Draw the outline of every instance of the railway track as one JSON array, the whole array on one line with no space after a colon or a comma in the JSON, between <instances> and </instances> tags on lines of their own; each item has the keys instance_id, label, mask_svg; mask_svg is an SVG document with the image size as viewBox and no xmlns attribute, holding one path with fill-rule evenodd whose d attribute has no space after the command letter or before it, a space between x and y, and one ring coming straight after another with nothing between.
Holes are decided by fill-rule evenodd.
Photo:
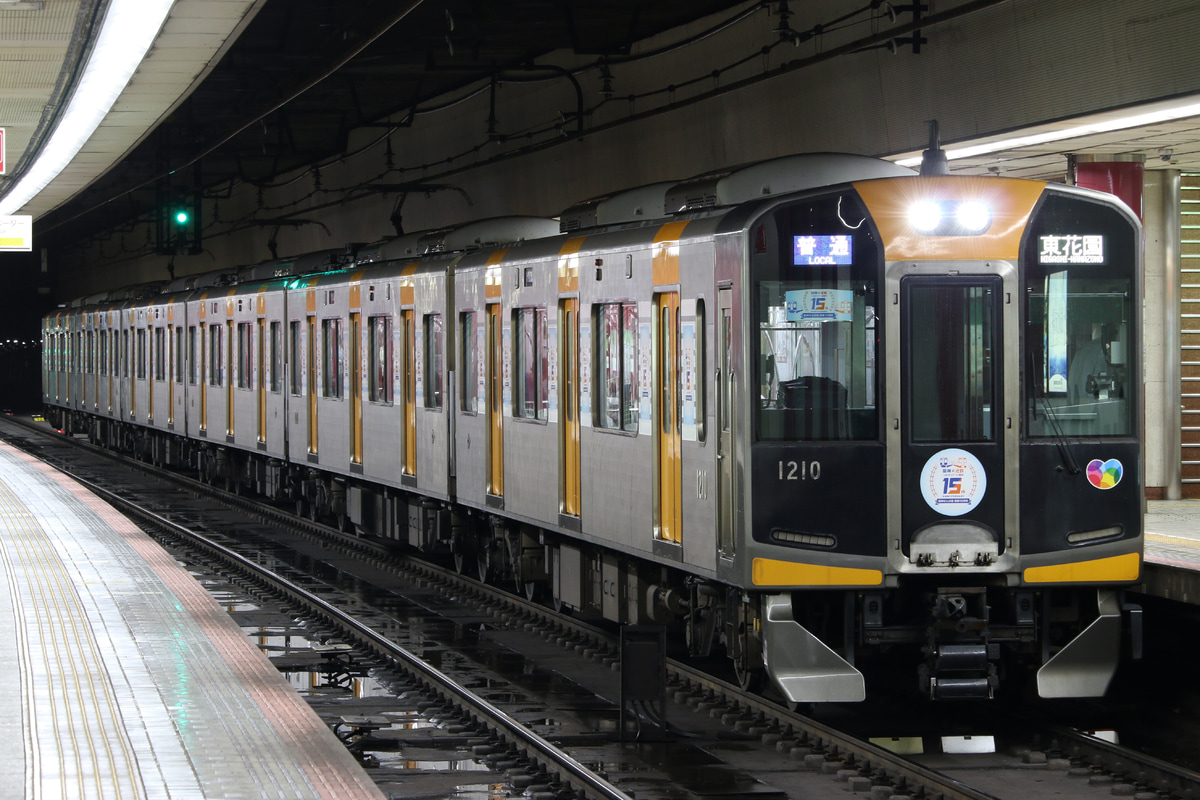
<instances>
[{"instance_id":1,"label":"railway track","mask_svg":"<svg viewBox=\"0 0 1200 800\"><path fill-rule=\"evenodd\" d=\"M686 664L667 660L663 708L635 711L645 734L631 743L617 733L611 712L597 728L609 735L556 731L565 748L517 719L512 712L467 689L474 678L469 666L459 679L431 667L428 655L398 647L393 629L362 622L363 604L338 592L316 591L263 570L257 560L207 536L197 536L163 514L134 507L144 504L98 489L130 514L203 545L228 568L255 574L254 580L295 608L304 608L338 639L406 674L409 685L420 685L426 709L453 720L470 755L501 767L514 788L540 796L627 797L679 796L669 790L702 750L715 760L698 771L726 776L727 788L715 791L718 796L801 797L836 789L873 797L1009 798L1043 796L1049 780L1060 797L1094 797L1103 789L1139 797L1182 798L1200 796L1200 776L1065 728L1025 728L1025 744L1004 743L992 756L956 757L948 753L903 756L880 744L790 710ZM583 685L597 684L597 695L612 704L612 685L619 683L620 643L612 633L445 568L401 557L382 544L345 534L243 497L224 496L221 501L235 504L248 514L302 531L313 552L331 561L358 561L366 574L389 573L435 597L450 598L483 619L491 637L514 649L527 648L558 662ZM191 493L211 491L201 483L151 469L155 477L174 481ZM27 436L49 436L51 442L75 441L26 425ZM681 761L656 768L654 759L672 753ZM10 439L10 425L0 425Z\"/></svg>"}]
</instances>

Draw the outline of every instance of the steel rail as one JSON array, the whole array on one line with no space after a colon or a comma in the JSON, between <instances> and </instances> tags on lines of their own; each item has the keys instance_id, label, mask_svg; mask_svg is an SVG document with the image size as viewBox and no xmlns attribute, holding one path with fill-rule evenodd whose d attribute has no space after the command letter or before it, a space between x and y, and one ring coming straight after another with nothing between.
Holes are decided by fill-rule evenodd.
<instances>
[{"instance_id":1,"label":"steel rail","mask_svg":"<svg viewBox=\"0 0 1200 800\"><path fill-rule=\"evenodd\" d=\"M542 762L548 772L559 772L559 779L570 785L584 797L600 800L634 800L631 796L622 791L546 739L510 717L497 707L373 629L325 600L225 546L76 475L70 477L111 505L134 515L214 554L227 563L253 575L260 581L348 630L359 642L413 673L433 688L445 700L461 707L476 720L499 732L527 756Z\"/></svg>"}]
</instances>

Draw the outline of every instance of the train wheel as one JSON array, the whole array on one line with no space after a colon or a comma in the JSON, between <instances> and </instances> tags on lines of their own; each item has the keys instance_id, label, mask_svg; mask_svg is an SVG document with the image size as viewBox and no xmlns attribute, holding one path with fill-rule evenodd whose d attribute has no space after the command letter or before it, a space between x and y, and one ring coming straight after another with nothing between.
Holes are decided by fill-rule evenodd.
<instances>
[{"instance_id":1,"label":"train wheel","mask_svg":"<svg viewBox=\"0 0 1200 800\"><path fill-rule=\"evenodd\" d=\"M541 593L541 584L537 581L525 581L522 587L523 593L526 599L530 602L539 602Z\"/></svg>"},{"instance_id":2,"label":"train wheel","mask_svg":"<svg viewBox=\"0 0 1200 800\"><path fill-rule=\"evenodd\" d=\"M482 582L487 583L492 570L492 548L490 543L485 543L477 550L476 566L478 579Z\"/></svg>"},{"instance_id":3,"label":"train wheel","mask_svg":"<svg viewBox=\"0 0 1200 800\"><path fill-rule=\"evenodd\" d=\"M766 683L766 670L760 666L751 668L742 663L742 659L734 659L733 664L737 683L742 690L760 694Z\"/></svg>"}]
</instances>

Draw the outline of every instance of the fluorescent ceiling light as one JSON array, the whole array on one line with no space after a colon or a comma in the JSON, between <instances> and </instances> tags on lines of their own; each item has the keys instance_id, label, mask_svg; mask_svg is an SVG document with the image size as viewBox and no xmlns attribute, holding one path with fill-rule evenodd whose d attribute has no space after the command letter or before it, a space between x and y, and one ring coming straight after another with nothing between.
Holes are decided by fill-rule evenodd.
<instances>
[{"instance_id":1,"label":"fluorescent ceiling light","mask_svg":"<svg viewBox=\"0 0 1200 800\"><path fill-rule=\"evenodd\" d=\"M72 160L99 126L125 88L158 34L175 0L111 0L104 22L82 77L54 132L30 169L0 201L0 215L13 214L41 192Z\"/></svg>"},{"instance_id":2,"label":"fluorescent ceiling light","mask_svg":"<svg viewBox=\"0 0 1200 800\"><path fill-rule=\"evenodd\" d=\"M1066 128L946 150L947 160L968 158L995 152L1032 146L1102 133L1155 124L1200 115L1200 103L1194 102L1194 96L1188 104L1174 106L1088 123ZM895 163L902 166L915 166L921 163L922 155L900 157Z\"/></svg>"}]
</instances>

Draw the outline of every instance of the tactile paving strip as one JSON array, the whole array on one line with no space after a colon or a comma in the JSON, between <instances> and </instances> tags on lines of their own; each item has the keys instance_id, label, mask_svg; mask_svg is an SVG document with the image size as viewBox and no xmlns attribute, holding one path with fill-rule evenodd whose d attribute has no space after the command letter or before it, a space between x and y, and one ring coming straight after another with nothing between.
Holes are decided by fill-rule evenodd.
<instances>
[{"instance_id":1,"label":"tactile paving strip","mask_svg":"<svg viewBox=\"0 0 1200 800\"><path fill-rule=\"evenodd\" d=\"M16 645L0 653L0 711L11 711L0 725L6 741L25 743L0 755L0 778L23 781L27 798L310 798L383 797L351 756L199 584L132 523L70 479L6 445L0 444L0 565L8 590L0 600L0 632ZM11 729L14 718L22 723L21 733Z\"/></svg>"}]
</instances>

